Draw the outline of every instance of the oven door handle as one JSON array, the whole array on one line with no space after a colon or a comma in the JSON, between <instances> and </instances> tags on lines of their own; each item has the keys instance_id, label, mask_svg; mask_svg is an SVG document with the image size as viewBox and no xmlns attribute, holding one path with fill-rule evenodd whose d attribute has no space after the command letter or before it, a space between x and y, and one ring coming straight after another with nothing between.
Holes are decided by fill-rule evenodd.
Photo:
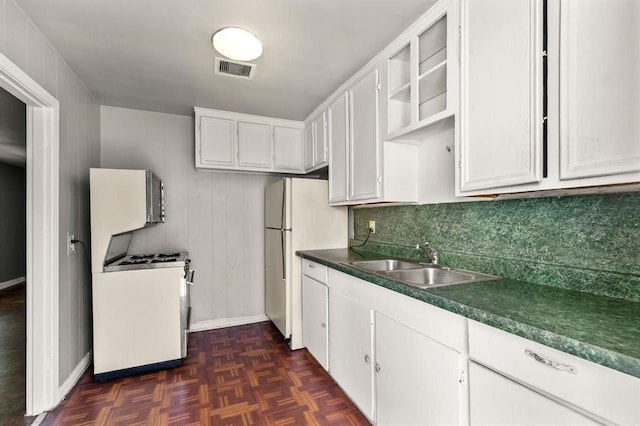
<instances>
[{"instance_id":1,"label":"oven door handle","mask_svg":"<svg viewBox=\"0 0 640 426\"><path fill-rule=\"evenodd\" d=\"M189 285L193 285L194 284L194 280L195 270L190 270L190 275L187 281L188 286Z\"/></svg>"}]
</instances>

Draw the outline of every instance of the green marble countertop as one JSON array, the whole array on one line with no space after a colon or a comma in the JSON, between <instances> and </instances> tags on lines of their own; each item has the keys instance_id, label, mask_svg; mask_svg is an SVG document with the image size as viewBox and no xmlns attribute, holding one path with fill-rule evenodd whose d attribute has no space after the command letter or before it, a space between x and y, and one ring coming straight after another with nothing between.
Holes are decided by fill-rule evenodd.
<instances>
[{"instance_id":1,"label":"green marble countertop","mask_svg":"<svg viewBox=\"0 0 640 426\"><path fill-rule=\"evenodd\" d=\"M340 262L388 257L342 249L299 251L298 255L354 276L466 317L628 374L640 378L640 303L626 300L509 279L452 285L423 290L415 288L360 271L345 265Z\"/></svg>"}]
</instances>

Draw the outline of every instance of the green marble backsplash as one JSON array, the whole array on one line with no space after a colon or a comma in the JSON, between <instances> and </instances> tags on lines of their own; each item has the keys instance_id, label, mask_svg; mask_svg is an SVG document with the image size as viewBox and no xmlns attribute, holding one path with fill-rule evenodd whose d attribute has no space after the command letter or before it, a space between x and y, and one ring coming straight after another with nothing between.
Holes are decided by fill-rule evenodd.
<instances>
[{"instance_id":1,"label":"green marble backsplash","mask_svg":"<svg viewBox=\"0 0 640 426\"><path fill-rule=\"evenodd\" d=\"M438 249L443 265L493 274L514 279L640 301L640 193L619 194L454 203L448 204L354 208L354 245L361 243L367 236L369 219L376 220L376 234L372 235L366 245L355 249L383 254L423 260L423 253L415 249L416 242L428 241Z\"/></svg>"}]
</instances>

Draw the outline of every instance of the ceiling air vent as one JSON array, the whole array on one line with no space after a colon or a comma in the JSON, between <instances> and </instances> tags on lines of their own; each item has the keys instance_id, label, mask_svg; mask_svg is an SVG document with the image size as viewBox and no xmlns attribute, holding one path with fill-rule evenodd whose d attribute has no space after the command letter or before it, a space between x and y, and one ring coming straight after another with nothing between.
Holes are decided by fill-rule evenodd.
<instances>
[{"instance_id":1,"label":"ceiling air vent","mask_svg":"<svg viewBox=\"0 0 640 426\"><path fill-rule=\"evenodd\" d=\"M255 73L256 65L242 62L228 60L217 57L215 59L214 74L220 74L239 78L248 79L252 79Z\"/></svg>"}]
</instances>

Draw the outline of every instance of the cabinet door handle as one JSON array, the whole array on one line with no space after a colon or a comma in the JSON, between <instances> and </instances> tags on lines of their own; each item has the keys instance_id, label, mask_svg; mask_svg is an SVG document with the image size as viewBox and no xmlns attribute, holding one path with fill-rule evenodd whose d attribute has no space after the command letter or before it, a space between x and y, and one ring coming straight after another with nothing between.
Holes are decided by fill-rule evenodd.
<instances>
[{"instance_id":1,"label":"cabinet door handle","mask_svg":"<svg viewBox=\"0 0 640 426\"><path fill-rule=\"evenodd\" d=\"M559 363L555 361L546 358L528 349L524 351L526 355L532 358L536 361L554 369L568 372L573 374L577 374L577 371L575 367L565 364Z\"/></svg>"},{"instance_id":2,"label":"cabinet door handle","mask_svg":"<svg viewBox=\"0 0 640 426\"><path fill-rule=\"evenodd\" d=\"M309 268L313 268L316 266L314 264L310 263L308 264Z\"/></svg>"},{"instance_id":3,"label":"cabinet door handle","mask_svg":"<svg viewBox=\"0 0 640 426\"><path fill-rule=\"evenodd\" d=\"M367 354L364 356L364 360L366 364L369 364L370 362L370 358L368 354Z\"/></svg>"},{"instance_id":4,"label":"cabinet door handle","mask_svg":"<svg viewBox=\"0 0 640 426\"><path fill-rule=\"evenodd\" d=\"M326 328L326 326L325 322L322 322L321 325L322 328Z\"/></svg>"},{"instance_id":5,"label":"cabinet door handle","mask_svg":"<svg viewBox=\"0 0 640 426\"><path fill-rule=\"evenodd\" d=\"M379 364L377 362L375 365L375 370L378 374L379 373L381 369Z\"/></svg>"}]
</instances>

